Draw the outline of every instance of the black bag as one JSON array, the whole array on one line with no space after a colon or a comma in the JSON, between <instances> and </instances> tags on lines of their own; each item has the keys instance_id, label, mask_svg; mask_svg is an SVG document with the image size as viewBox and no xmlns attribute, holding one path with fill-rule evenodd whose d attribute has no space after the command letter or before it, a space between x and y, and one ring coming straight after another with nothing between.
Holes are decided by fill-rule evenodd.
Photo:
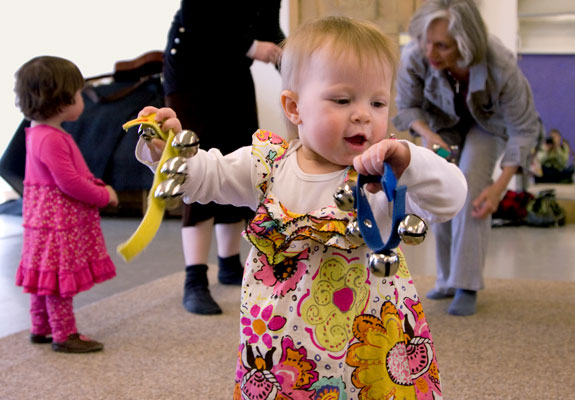
<instances>
[{"instance_id":1,"label":"black bag","mask_svg":"<svg viewBox=\"0 0 575 400\"><path fill-rule=\"evenodd\" d=\"M542 227L561 226L565 224L566 220L565 212L561 206L557 202L555 196L555 191L552 189L541 191L535 198L528 203L527 208L527 214L526 221L529 226Z\"/></svg>"}]
</instances>

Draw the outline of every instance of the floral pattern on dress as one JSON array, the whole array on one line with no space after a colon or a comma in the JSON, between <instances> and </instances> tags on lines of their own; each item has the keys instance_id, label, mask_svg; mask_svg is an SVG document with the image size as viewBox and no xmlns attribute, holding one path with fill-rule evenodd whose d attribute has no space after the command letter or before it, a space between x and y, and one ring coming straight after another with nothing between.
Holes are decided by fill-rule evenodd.
<instances>
[{"instance_id":1,"label":"floral pattern on dress","mask_svg":"<svg viewBox=\"0 0 575 400\"><path fill-rule=\"evenodd\" d=\"M367 270L363 264L352 262L357 260L348 260L344 255L336 253L337 257L326 259L321 265L317 276L314 280L308 296L304 299L301 309L302 319L313 328L314 343L321 347L335 353L343 351L353 337L352 328L354 319L364 310L369 294L369 286L366 282L367 278Z\"/></svg>"},{"instance_id":2,"label":"floral pattern on dress","mask_svg":"<svg viewBox=\"0 0 575 400\"><path fill-rule=\"evenodd\" d=\"M260 281L265 285L273 288L273 292L274 296L282 297L291 291L296 289L297 284L306 271L307 265L301 260L307 260L309 255L309 249L306 249L292 257L286 257L279 263L275 265L270 265L267 261L266 255L261 255L259 259L262 265L261 269L254 273L255 279Z\"/></svg>"},{"instance_id":3,"label":"floral pattern on dress","mask_svg":"<svg viewBox=\"0 0 575 400\"><path fill-rule=\"evenodd\" d=\"M323 377L313 384L311 388L315 390L315 394L312 400L347 400L347 395L345 391L345 384L341 377Z\"/></svg>"},{"instance_id":4,"label":"floral pattern on dress","mask_svg":"<svg viewBox=\"0 0 575 400\"><path fill-rule=\"evenodd\" d=\"M241 345L239 350L241 363L241 368L237 377L241 384L237 383L234 393L234 399L292 399L310 400L314 399L315 391L312 386L318 379L315 362L307 357L307 350L303 347L297 347L290 336L284 336L281 341L281 356L277 364L273 365L273 354L277 350L275 347L262 354L259 348L249 344Z\"/></svg>"},{"instance_id":5,"label":"floral pattern on dress","mask_svg":"<svg viewBox=\"0 0 575 400\"><path fill-rule=\"evenodd\" d=\"M45 185L25 185L23 201L23 221L24 231L22 256L16 276L16 284L23 287L25 292L41 295L58 295L62 297L69 297L91 288L95 284L113 278L116 274L116 269L107 252L105 241L101 229L98 208L79 201L65 194L55 186Z\"/></svg>"},{"instance_id":6,"label":"floral pattern on dress","mask_svg":"<svg viewBox=\"0 0 575 400\"><path fill-rule=\"evenodd\" d=\"M401 249L396 249L401 263L395 276L380 278L370 275L367 265L371 251L365 245L359 246L350 242L345 235L346 224L355 217L355 212L344 212L331 204L304 214L293 213L277 200L273 192L273 172L286 158L285 149L273 135L261 134L267 139L262 143L255 134L253 157L258 179L255 183L262 196L254 218L249 223L243 235L253 246L247 259L241 299L241 344L238 350L234 399L272 399L347 400L397 398L436 400L441 398L439 376L432 341L421 306ZM343 180L352 179L354 170L350 169Z\"/></svg>"},{"instance_id":7,"label":"floral pattern on dress","mask_svg":"<svg viewBox=\"0 0 575 400\"><path fill-rule=\"evenodd\" d=\"M258 173L259 183L258 187L260 191L260 195L263 197L267 191L268 181L268 177L275 162L281 160L289 145L283 138L271 132L263 130L258 130L254 135L255 140L253 141L252 148L252 157L256 160L256 168Z\"/></svg>"},{"instance_id":8,"label":"floral pattern on dress","mask_svg":"<svg viewBox=\"0 0 575 400\"><path fill-rule=\"evenodd\" d=\"M345 233L347 225L354 216L355 212L345 212L338 209L334 206L329 206L310 214L298 214L290 212L277 201L270 192L256 211L256 215L247 225L244 235L253 246L266 255L268 264L276 265L281 262L287 257L292 257L304 249L293 251L298 248L298 243L302 243L309 239L321 244L344 250L351 249L359 247L346 237Z\"/></svg>"},{"instance_id":9,"label":"floral pattern on dress","mask_svg":"<svg viewBox=\"0 0 575 400\"><path fill-rule=\"evenodd\" d=\"M426 329L422 330L423 336L414 336L414 332L406 319L401 318L394 304L390 301L385 301L381 308L380 318L372 315L362 315L357 317L353 325L354 335L358 342L351 345L347 351L346 363L355 368L352 377L353 382L356 387L361 388L360 398L373 399L412 398L431 400L435 399L434 393L440 396L439 373L435 359L433 344ZM417 320L421 322L425 321L419 302L406 299L410 309L415 313Z\"/></svg>"},{"instance_id":10,"label":"floral pattern on dress","mask_svg":"<svg viewBox=\"0 0 575 400\"><path fill-rule=\"evenodd\" d=\"M272 341L271 336L267 331L277 331L283 328L286 322L285 318L277 315L273 315L273 305L269 305L262 310L256 303L250 310L250 317L242 317L241 323L244 327L242 330L245 335L249 337L249 344L255 344L261 339L268 349L271 348Z\"/></svg>"}]
</instances>

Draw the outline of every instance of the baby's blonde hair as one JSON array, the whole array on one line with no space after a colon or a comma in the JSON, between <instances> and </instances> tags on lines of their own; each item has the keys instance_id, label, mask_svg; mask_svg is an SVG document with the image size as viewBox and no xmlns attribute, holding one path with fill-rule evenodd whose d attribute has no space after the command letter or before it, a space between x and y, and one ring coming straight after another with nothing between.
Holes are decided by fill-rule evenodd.
<instances>
[{"instance_id":1,"label":"baby's blonde hair","mask_svg":"<svg viewBox=\"0 0 575 400\"><path fill-rule=\"evenodd\" d=\"M382 71L391 68L392 76L391 87L395 80L398 62L398 51L395 43L372 23L341 16L331 16L309 22L302 25L282 43L283 51L280 64L280 71L282 79L282 89L297 91L298 86L302 71L309 61L313 53L318 49L328 47L333 57L334 62L339 61L342 55L354 55L361 68L378 68ZM294 124L288 123L290 134L297 134Z\"/></svg>"}]
</instances>

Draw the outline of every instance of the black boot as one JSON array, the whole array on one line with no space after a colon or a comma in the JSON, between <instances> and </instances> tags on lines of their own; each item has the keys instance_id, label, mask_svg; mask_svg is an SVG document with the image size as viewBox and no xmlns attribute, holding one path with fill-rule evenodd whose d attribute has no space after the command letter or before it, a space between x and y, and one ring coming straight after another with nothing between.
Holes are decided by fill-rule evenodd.
<instances>
[{"instance_id":1,"label":"black boot","mask_svg":"<svg viewBox=\"0 0 575 400\"><path fill-rule=\"evenodd\" d=\"M210 315L221 314L222 310L214 300L211 295L208 288L208 283L207 272L208 266L203 264L186 266L186 274L183 299L183 305L187 312L204 315Z\"/></svg>"},{"instance_id":2,"label":"black boot","mask_svg":"<svg viewBox=\"0 0 575 400\"><path fill-rule=\"evenodd\" d=\"M219 266L218 277L220 283L226 285L232 285L241 286L242 282L243 274L244 270L242 264L240 260L240 255L239 254L223 258L218 256L218 262Z\"/></svg>"}]
</instances>

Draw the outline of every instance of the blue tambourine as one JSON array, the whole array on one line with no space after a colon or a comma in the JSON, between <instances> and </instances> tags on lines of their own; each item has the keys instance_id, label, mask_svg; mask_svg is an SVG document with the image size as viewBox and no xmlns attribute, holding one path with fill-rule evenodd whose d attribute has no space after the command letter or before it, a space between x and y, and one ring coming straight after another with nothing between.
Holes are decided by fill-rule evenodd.
<instances>
[{"instance_id":1,"label":"blue tambourine","mask_svg":"<svg viewBox=\"0 0 575 400\"><path fill-rule=\"evenodd\" d=\"M411 245L420 244L424 239L428 229L426 223L417 215L405 213L405 199L407 187L397 185L397 180L390 166L384 162L384 174L380 176L371 176L359 175L356 185L352 187L348 184L339 188L334 197L337 207L346 211L357 210L357 219L350 222L346 229L346 235L351 242L359 245L366 244L373 252L369 258L368 265L372 274L379 277L387 277L395 275L399 267L399 258L395 250L401 242ZM388 200L393 203L392 228L386 242L383 241L363 187L365 184L380 181Z\"/></svg>"}]
</instances>

